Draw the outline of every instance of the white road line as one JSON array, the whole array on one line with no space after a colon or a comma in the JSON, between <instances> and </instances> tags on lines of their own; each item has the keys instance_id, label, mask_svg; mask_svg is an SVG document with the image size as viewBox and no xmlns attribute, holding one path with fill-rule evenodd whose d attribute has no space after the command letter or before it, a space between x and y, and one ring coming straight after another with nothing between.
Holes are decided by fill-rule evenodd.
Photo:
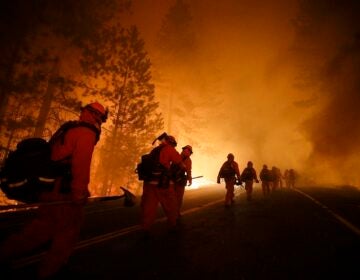
<instances>
[{"instance_id":1,"label":"white road line","mask_svg":"<svg viewBox=\"0 0 360 280\"><path fill-rule=\"evenodd\" d=\"M344 218L333 211L326 206L321 203L317 200L304 192L303 192L298 189L295 189L293 190L301 194L311 200L325 210L337 220L344 225L353 232L359 236L360 236L360 229L348 221Z\"/></svg>"},{"instance_id":2,"label":"white road line","mask_svg":"<svg viewBox=\"0 0 360 280\"><path fill-rule=\"evenodd\" d=\"M75 250L81 249L86 247L110 240L125 235L141 230L143 228L139 225L129 227L125 228L88 239L79 242L75 248ZM44 253L40 253L38 254L16 260L13 265L13 268L17 269L37 262L46 254ZM224 201L223 199L215 201L206 204L189 209L182 212L182 215L185 215L199 211L207 207L220 203ZM155 223L158 223L166 221L166 217L156 219Z\"/></svg>"}]
</instances>

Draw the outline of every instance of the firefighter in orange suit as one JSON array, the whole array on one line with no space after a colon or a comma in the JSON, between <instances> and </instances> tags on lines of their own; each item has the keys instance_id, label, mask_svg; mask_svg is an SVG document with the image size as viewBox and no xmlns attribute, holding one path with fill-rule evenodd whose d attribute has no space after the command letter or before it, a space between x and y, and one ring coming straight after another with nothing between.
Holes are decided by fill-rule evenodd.
<instances>
[{"instance_id":1,"label":"firefighter in orange suit","mask_svg":"<svg viewBox=\"0 0 360 280\"><path fill-rule=\"evenodd\" d=\"M162 169L159 175L143 181L143 192L141 200L141 223L146 235L150 234L151 227L156 217L158 205L160 203L167 218L169 231L172 231L176 229L176 225L178 214L178 209L176 196L175 192L174 183L171 177L170 170L172 164L178 164L182 167L182 158L175 148L177 143L174 137L166 134L160 141L161 150L159 156L159 162Z\"/></svg>"},{"instance_id":2,"label":"firefighter in orange suit","mask_svg":"<svg viewBox=\"0 0 360 280\"><path fill-rule=\"evenodd\" d=\"M259 180L258 180L256 171L253 167L253 163L250 161L248 161L247 166L243 171L241 174L241 179L244 183L245 181L245 188L247 195L247 200L250 201L252 200L253 185L254 181L259 184Z\"/></svg>"},{"instance_id":3,"label":"firefighter in orange suit","mask_svg":"<svg viewBox=\"0 0 360 280\"><path fill-rule=\"evenodd\" d=\"M234 155L230 152L227 157L227 161L224 162L219 171L217 178L217 183L220 184L220 179L224 177L225 183L226 192L225 201L225 206L228 207L234 203L234 185L235 185L237 179L240 183L240 174L238 164L234 159Z\"/></svg>"},{"instance_id":4,"label":"firefighter in orange suit","mask_svg":"<svg viewBox=\"0 0 360 280\"><path fill-rule=\"evenodd\" d=\"M262 187L263 195L266 196L270 194L270 188L271 176L271 172L268 168L266 164L264 164L262 169L259 175L260 179L262 182Z\"/></svg>"},{"instance_id":5,"label":"firefighter in orange suit","mask_svg":"<svg viewBox=\"0 0 360 280\"><path fill-rule=\"evenodd\" d=\"M181 154L182 160L183 165L184 163L185 169L179 168L180 171L175 173L175 190L177 199L178 209L178 214L179 218L181 216L180 211L182 206L185 188L186 185L191 186L192 182L192 161L190 157L193 153L191 145L187 145L182 148L182 150Z\"/></svg>"},{"instance_id":6,"label":"firefighter in orange suit","mask_svg":"<svg viewBox=\"0 0 360 280\"><path fill-rule=\"evenodd\" d=\"M54 142L52 145L52 159L56 161L60 160L68 162L71 175L69 178L60 177L56 179L54 188L51 192L43 193L40 197L40 202L71 201L64 204L43 205L39 207L36 217L20 232L11 236L1 244L0 251L0 262L3 262L23 254L49 242L49 247L41 261L38 268L38 279L48 278L56 274L67 261L73 250L78 239L83 218L83 209L89 195L88 187L90 176L90 168L94 147L99 138L101 129L101 124L106 121L107 115L107 111L99 102L95 102L89 104L82 108L79 121L87 123L90 127L82 126L76 127L68 130L62 139Z\"/></svg>"}]
</instances>

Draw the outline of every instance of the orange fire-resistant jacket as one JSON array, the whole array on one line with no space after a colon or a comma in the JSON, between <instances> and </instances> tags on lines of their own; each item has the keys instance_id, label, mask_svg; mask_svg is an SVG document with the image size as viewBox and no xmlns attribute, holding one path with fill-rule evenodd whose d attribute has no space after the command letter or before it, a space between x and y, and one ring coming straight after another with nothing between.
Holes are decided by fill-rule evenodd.
<instances>
[{"instance_id":1,"label":"orange fire-resistant jacket","mask_svg":"<svg viewBox=\"0 0 360 280\"><path fill-rule=\"evenodd\" d=\"M170 169L171 164L181 164L182 160L182 158L180 154L178 153L174 147L168 144L161 144L164 145L160 152L159 161L166 169Z\"/></svg>"},{"instance_id":2,"label":"orange fire-resistant jacket","mask_svg":"<svg viewBox=\"0 0 360 280\"><path fill-rule=\"evenodd\" d=\"M89 196L88 184L90 179L90 168L93 151L96 143L96 133L92 130L86 127L75 127L66 132L63 144L59 141L52 146L52 160L57 161L67 159L71 165L71 171L72 179L70 183L71 191L71 198L74 200L80 200ZM85 110L80 116L80 120L92 124L101 130L93 116Z\"/></svg>"}]
</instances>

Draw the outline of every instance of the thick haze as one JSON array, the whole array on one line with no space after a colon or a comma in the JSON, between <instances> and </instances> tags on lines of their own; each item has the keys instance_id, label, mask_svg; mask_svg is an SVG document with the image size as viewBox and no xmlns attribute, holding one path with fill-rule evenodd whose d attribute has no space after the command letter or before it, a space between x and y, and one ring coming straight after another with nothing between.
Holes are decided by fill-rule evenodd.
<instances>
[{"instance_id":1,"label":"thick haze","mask_svg":"<svg viewBox=\"0 0 360 280\"><path fill-rule=\"evenodd\" d=\"M186 144L193 145L193 176L202 175L214 180L220 167L229 152L233 153L242 170L250 159L259 172L264 163L270 166L278 166L282 171L287 168L296 168L304 181L322 183L343 183L359 185L360 179L356 168L359 164L359 108L359 34L356 42L354 34L360 29L356 25L357 4L336 4L342 1L321 1L328 9L315 4L299 5L298 1L292 0L267 1L227 0L221 1L195 0L186 2L190 8L198 52L189 72L186 88L190 96L208 98L209 94L199 90L203 77L210 77L216 81L208 87L219 99L212 103L212 111L204 108L194 108L198 113L205 115L205 121L201 128L193 130L189 136L186 131L170 131L178 140L179 148ZM163 18L175 0L134 0L133 13L125 22L138 25L150 55L155 57L157 51L155 42ZM167 92L155 81L161 108L166 121L168 107ZM169 70L176 74L177 69ZM192 108L185 108L190 113Z\"/></svg>"}]
</instances>

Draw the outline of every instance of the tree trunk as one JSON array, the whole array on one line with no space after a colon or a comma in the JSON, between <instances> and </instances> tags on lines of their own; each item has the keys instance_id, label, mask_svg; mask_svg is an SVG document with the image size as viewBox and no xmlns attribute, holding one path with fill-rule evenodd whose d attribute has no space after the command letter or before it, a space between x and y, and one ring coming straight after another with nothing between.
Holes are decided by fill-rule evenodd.
<instances>
[{"instance_id":1,"label":"tree trunk","mask_svg":"<svg viewBox=\"0 0 360 280\"><path fill-rule=\"evenodd\" d=\"M117 141L118 135L117 137L117 132L118 132L121 114L121 106L124 93L124 89L127 83L127 73L126 71L125 76L123 81L123 85L121 86L119 94L118 107L116 114L113 132L111 143L111 147L113 147ZM114 156L111 152L109 155L108 161L109 167L108 171L105 175L105 177L103 185L103 192L107 192L111 191L112 185L114 180L113 169L114 171L114 166L113 162L114 160Z\"/></svg>"},{"instance_id":2,"label":"tree trunk","mask_svg":"<svg viewBox=\"0 0 360 280\"><path fill-rule=\"evenodd\" d=\"M0 131L1 133L1 128L4 124L4 120L7 108L12 85L11 84L13 76L15 64L19 54L20 46L21 42L17 42L15 45L13 50L11 56L7 69L4 76L3 86L0 89Z\"/></svg>"},{"instance_id":3,"label":"tree trunk","mask_svg":"<svg viewBox=\"0 0 360 280\"><path fill-rule=\"evenodd\" d=\"M52 69L48 82L47 89L42 103L37 121L34 134L34 137L42 137L44 132L47 119L51 108L51 104L54 97L56 87L54 81L55 78L58 77L59 73L59 63L58 59L55 59L53 68Z\"/></svg>"},{"instance_id":4,"label":"tree trunk","mask_svg":"<svg viewBox=\"0 0 360 280\"><path fill-rule=\"evenodd\" d=\"M167 131L170 135L171 134L172 126L172 120L173 104L173 87L171 87L171 89L169 93L169 97L168 110L168 118Z\"/></svg>"}]
</instances>

